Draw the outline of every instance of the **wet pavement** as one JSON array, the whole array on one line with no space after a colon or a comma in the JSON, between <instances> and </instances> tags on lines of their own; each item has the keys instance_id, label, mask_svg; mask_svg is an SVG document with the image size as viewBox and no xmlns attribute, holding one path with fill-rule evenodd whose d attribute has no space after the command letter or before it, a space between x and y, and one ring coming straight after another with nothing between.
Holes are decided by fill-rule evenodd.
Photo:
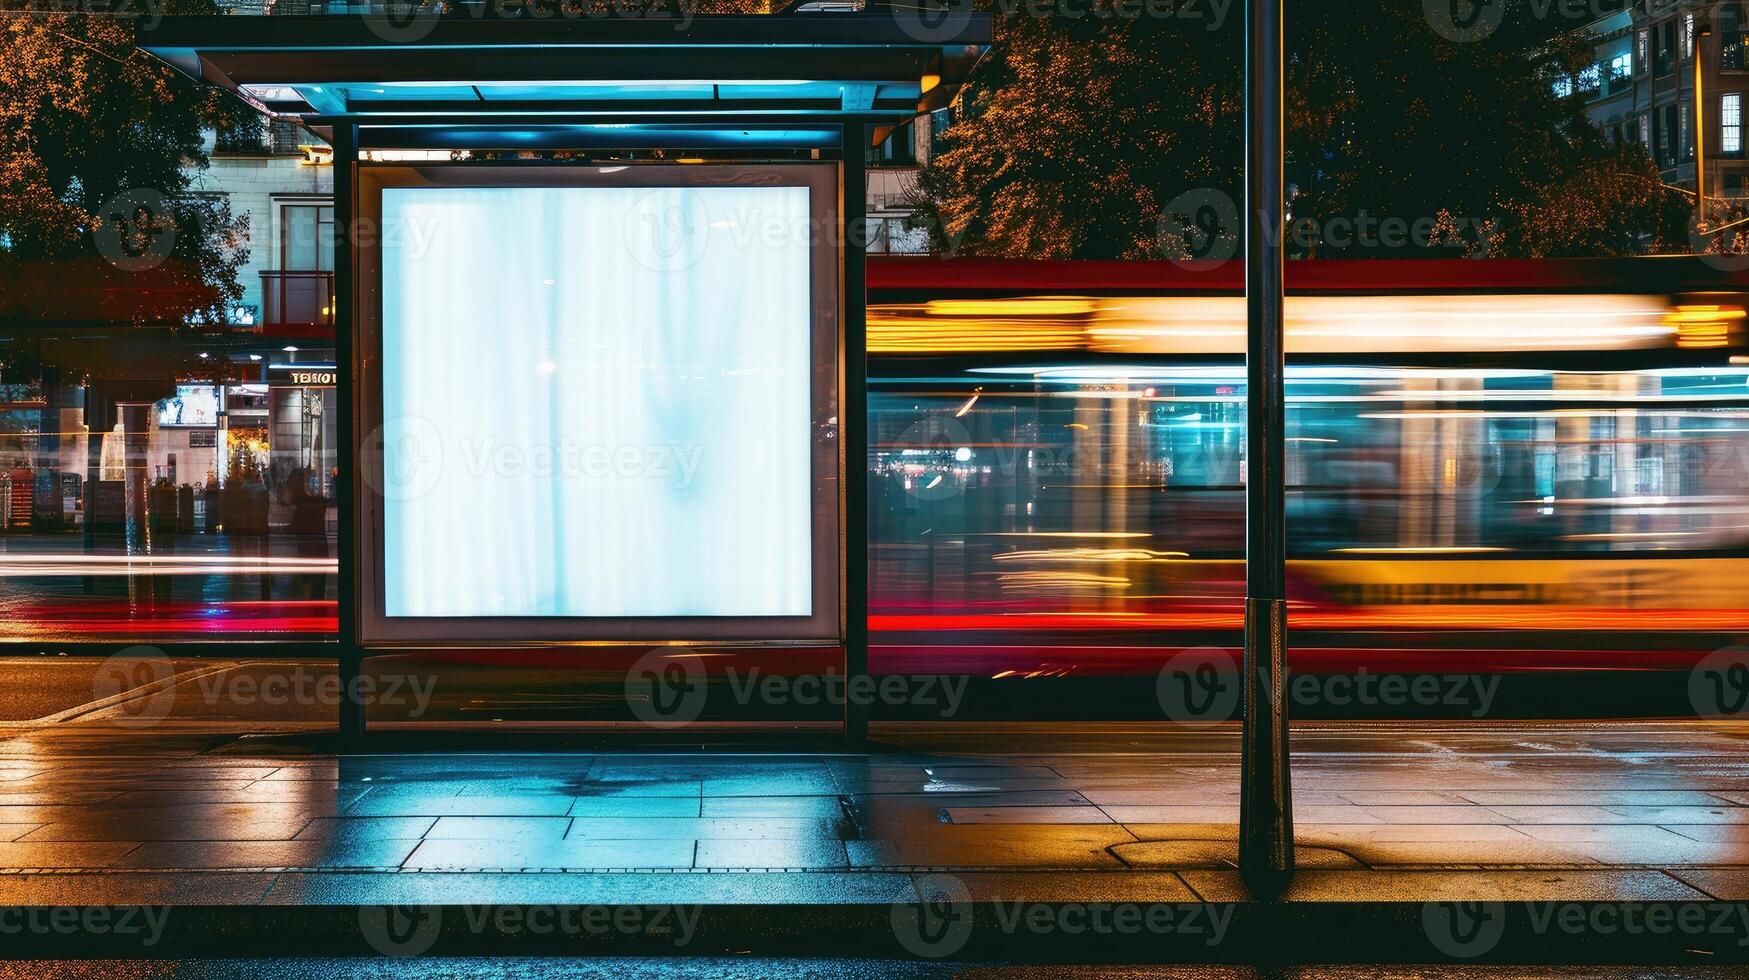
<instances>
[{"instance_id":1,"label":"wet pavement","mask_svg":"<svg viewBox=\"0 0 1749 980\"><path fill-rule=\"evenodd\" d=\"M340 755L308 739L74 725L23 731L0 743L0 903L197 900L223 904L571 900L797 903L891 902L911 895L915 877L949 871L977 893L1149 895L1189 901L1245 901L1236 871L1237 733L1231 726L1017 725L881 728L875 752L616 747L588 752L411 751ZM1294 783L1300 873L1288 898L1310 902L1486 896L1511 900L1741 900L1749 897L1749 725L1638 722L1546 725L1347 723L1296 727Z\"/></svg>"},{"instance_id":2,"label":"wet pavement","mask_svg":"<svg viewBox=\"0 0 1749 980\"><path fill-rule=\"evenodd\" d=\"M408 956L446 976L527 976L527 962L494 956L633 954L654 975L694 970L671 957L811 956L802 975L965 975L1019 962L1420 963L1433 959L1706 965L1749 962L1749 724L1685 722L1297 724L1294 735L1299 874L1280 902L1257 901L1236 873L1237 731L1231 725L1043 724L880 725L867 752L825 742L703 734L577 738L554 732L507 743L418 732L373 737L358 751L338 753L332 734L243 732L95 712L12 731L0 741L0 950L13 957L161 957L108 975L228 975L207 957ZM295 975L409 975L399 967L337 959ZM892 957L953 959L960 969L882 966ZM90 976L79 964L44 964L40 975ZM732 958L704 975L738 975L751 960ZM1650 908L1661 931L1636 926ZM585 963L558 972L605 972Z\"/></svg>"}]
</instances>

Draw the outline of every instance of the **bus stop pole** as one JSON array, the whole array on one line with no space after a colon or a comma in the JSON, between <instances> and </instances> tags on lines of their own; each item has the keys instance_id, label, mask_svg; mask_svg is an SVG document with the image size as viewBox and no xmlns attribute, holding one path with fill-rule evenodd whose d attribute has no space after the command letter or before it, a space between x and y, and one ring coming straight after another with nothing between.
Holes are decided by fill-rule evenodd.
<instances>
[{"instance_id":1,"label":"bus stop pole","mask_svg":"<svg viewBox=\"0 0 1749 980\"><path fill-rule=\"evenodd\" d=\"M360 487L357 469L362 433L358 431L357 398L362 372L354 342L358 299L353 229L358 216L353 171L358 158L358 125L337 121L332 127L332 185L334 208L334 300L332 305L336 348L336 409L349 437L336 457L337 536L340 559L338 563L339 697L339 731L342 748L357 747L366 732L366 709L361 692L364 652L360 643L359 594L356 555L361 542L357 522Z\"/></svg>"},{"instance_id":2,"label":"bus stop pole","mask_svg":"<svg viewBox=\"0 0 1749 980\"><path fill-rule=\"evenodd\" d=\"M1259 897L1272 897L1285 887L1293 871L1293 839L1287 711L1284 341L1284 157L1282 0L1247 0L1245 221L1247 333L1246 584L1239 854L1240 876Z\"/></svg>"},{"instance_id":3,"label":"bus stop pole","mask_svg":"<svg viewBox=\"0 0 1749 980\"><path fill-rule=\"evenodd\" d=\"M866 128L861 121L843 123L841 145L841 225L843 232L842 335L843 403L838 406L844 515L843 541L844 584L842 617L844 642L845 698L843 709L843 737L848 748L865 745L868 734L868 706L850 695L854 679L868 673L869 544L867 374L866 351Z\"/></svg>"}]
</instances>

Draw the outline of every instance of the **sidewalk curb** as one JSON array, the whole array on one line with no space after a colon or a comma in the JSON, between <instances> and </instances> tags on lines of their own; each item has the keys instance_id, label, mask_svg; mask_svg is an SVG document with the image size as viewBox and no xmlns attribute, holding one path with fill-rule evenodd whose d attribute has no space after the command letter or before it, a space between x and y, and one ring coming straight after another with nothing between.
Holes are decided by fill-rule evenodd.
<instances>
[{"instance_id":1,"label":"sidewalk curb","mask_svg":"<svg viewBox=\"0 0 1749 980\"><path fill-rule=\"evenodd\" d=\"M760 955L907 958L971 961L1243 963L1273 965L1348 963L1605 964L1716 965L1749 963L1749 905L1717 902L1455 903L1457 914L1477 916L1454 937L1439 926L1454 903L1160 903L1157 920L1173 915L1171 928L1101 928L1089 924L1095 909L1113 923L1118 903L1057 902L1010 906L995 901L920 910L928 924L918 927L917 905L603 905L45 906L0 908L0 953L10 957L124 957L572 955ZM1628 928L1624 923L1686 914L1710 924L1701 930ZM1147 917L1152 906L1132 904L1136 916ZM1209 925L1224 923L1216 940Z\"/></svg>"}]
</instances>

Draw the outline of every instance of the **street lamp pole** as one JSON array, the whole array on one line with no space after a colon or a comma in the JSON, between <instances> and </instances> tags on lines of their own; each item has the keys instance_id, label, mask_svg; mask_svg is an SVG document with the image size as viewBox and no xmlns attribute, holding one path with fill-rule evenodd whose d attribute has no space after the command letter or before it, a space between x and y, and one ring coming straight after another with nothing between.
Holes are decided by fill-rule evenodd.
<instances>
[{"instance_id":1,"label":"street lamp pole","mask_svg":"<svg viewBox=\"0 0 1749 980\"><path fill-rule=\"evenodd\" d=\"M1704 232L1706 228L1705 193L1704 133L1707 116L1703 94L1703 41L1711 35L1710 23L1697 20L1695 24L1691 58L1693 70L1696 197L1695 201L1697 230Z\"/></svg>"},{"instance_id":2,"label":"street lamp pole","mask_svg":"<svg viewBox=\"0 0 1749 980\"><path fill-rule=\"evenodd\" d=\"M1247 0L1246 109L1246 240L1247 367L1246 585L1239 858L1241 876L1254 893L1268 898L1280 892L1291 878L1294 860L1286 694L1284 296L1284 58L1282 0Z\"/></svg>"}]
</instances>

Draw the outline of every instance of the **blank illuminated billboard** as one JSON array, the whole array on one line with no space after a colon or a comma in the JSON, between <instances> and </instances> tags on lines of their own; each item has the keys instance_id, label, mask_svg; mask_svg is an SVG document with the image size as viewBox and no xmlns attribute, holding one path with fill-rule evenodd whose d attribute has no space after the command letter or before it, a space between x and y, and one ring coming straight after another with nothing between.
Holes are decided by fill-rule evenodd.
<instances>
[{"instance_id":1,"label":"blank illuminated billboard","mask_svg":"<svg viewBox=\"0 0 1749 980\"><path fill-rule=\"evenodd\" d=\"M676 186L384 186L381 193L382 614L387 617L805 617L815 613L810 253L808 186Z\"/></svg>"}]
</instances>

